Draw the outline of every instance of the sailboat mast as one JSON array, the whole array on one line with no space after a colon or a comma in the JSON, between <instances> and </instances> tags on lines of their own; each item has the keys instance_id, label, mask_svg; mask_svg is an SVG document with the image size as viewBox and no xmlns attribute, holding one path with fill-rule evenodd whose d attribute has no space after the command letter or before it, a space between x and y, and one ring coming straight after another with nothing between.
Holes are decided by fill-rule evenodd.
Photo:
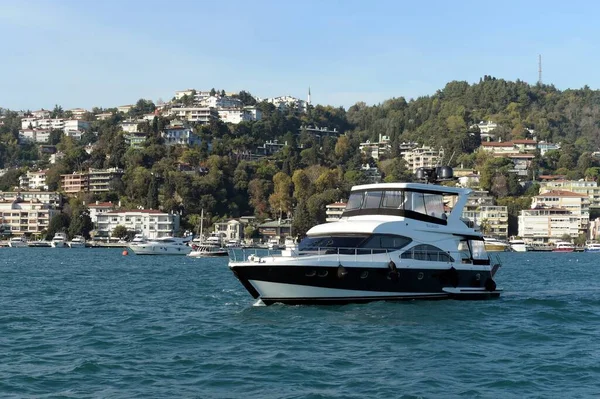
<instances>
[{"instance_id":1,"label":"sailboat mast","mask_svg":"<svg viewBox=\"0 0 600 399\"><path fill-rule=\"evenodd\" d=\"M200 242L203 242L203 210L202 208L201 212L200 229Z\"/></svg>"}]
</instances>

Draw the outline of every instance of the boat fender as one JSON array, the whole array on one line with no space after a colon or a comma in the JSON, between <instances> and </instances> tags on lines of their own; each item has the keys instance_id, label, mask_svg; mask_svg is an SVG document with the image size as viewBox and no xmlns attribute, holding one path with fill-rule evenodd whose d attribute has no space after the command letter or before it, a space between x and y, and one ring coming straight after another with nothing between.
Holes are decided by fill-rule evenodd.
<instances>
[{"instance_id":1,"label":"boat fender","mask_svg":"<svg viewBox=\"0 0 600 399\"><path fill-rule=\"evenodd\" d=\"M496 284L492 278L487 278L489 279L486 279L484 286L487 291L495 291L496 289Z\"/></svg>"},{"instance_id":2,"label":"boat fender","mask_svg":"<svg viewBox=\"0 0 600 399\"><path fill-rule=\"evenodd\" d=\"M388 264L388 268L389 270L388 275L388 279L390 279L394 281L397 281L399 277L399 273L397 269L396 264L392 261L391 260Z\"/></svg>"},{"instance_id":3,"label":"boat fender","mask_svg":"<svg viewBox=\"0 0 600 399\"><path fill-rule=\"evenodd\" d=\"M338 266L337 275L339 279L343 279L348 273L344 267L341 264Z\"/></svg>"}]
</instances>

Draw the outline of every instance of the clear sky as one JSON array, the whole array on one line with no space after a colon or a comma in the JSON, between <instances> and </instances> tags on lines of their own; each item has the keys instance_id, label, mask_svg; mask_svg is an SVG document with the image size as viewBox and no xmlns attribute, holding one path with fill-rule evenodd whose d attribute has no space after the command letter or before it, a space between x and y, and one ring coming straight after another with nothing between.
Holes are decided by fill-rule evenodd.
<instances>
[{"instance_id":1,"label":"clear sky","mask_svg":"<svg viewBox=\"0 0 600 399\"><path fill-rule=\"evenodd\" d=\"M101 106L108 107L133 103L140 98L169 100L177 90L189 88L233 91L246 90L260 97L291 95L304 98L310 85L313 103L349 106L359 101L374 104L392 97L412 98L433 93L452 80L478 81L483 75L535 83L538 77L537 56L543 56L543 80L560 88L600 87L599 61L600 57L600 1L495 1L311 0L299 1L227 0L219 1L53 0L0 0L0 107L15 109L50 108L59 103L64 108Z\"/></svg>"}]
</instances>

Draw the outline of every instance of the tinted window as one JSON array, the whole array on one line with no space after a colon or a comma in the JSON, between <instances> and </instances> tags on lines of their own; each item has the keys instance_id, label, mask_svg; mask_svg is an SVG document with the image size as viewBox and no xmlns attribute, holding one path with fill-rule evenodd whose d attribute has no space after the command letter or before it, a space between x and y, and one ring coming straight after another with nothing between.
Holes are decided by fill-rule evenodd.
<instances>
[{"instance_id":1,"label":"tinted window","mask_svg":"<svg viewBox=\"0 0 600 399\"><path fill-rule=\"evenodd\" d=\"M438 194L425 194L423 195L426 213L427 214L434 217L441 218L444 213L443 200L443 196Z\"/></svg>"},{"instance_id":2,"label":"tinted window","mask_svg":"<svg viewBox=\"0 0 600 399\"><path fill-rule=\"evenodd\" d=\"M353 248L376 249L388 249L390 250L399 249L409 244L412 240L408 237L393 235L376 234L374 235L331 236L307 237L300 242L299 247L299 251L307 251L328 248Z\"/></svg>"},{"instance_id":3,"label":"tinted window","mask_svg":"<svg viewBox=\"0 0 600 399\"><path fill-rule=\"evenodd\" d=\"M402 191L385 191L382 204L382 208L402 209L403 200L404 196Z\"/></svg>"},{"instance_id":4,"label":"tinted window","mask_svg":"<svg viewBox=\"0 0 600 399\"><path fill-rule=\"evenodd\" d=\"M425 215L425 208L424 204L423 193L414 192L406 191L405 194L406 199L405 200L405 204L404 209L420 213Z\"/></svg>"},{"instance_id":5,"label":"tinted window","mask_svg":"<svg viewBox=\"0 0 600 399\"><path fill-rule=\"evenodd\" d=\"M349 198L346 208L346 210L349 210L360 209L362 205L363 199L363 194L362 192L360 193L352 193Z\"/></svg>"},{"instance_id":6,"label":"tinted window","mask_svg":"<svg viewBox=\"0 0 600 399\"><path fill-rule=\"evenodd\" d=\"M453 258L448 255L448 253L432 245L426 244L422 244L414 247L403 253L402 252L401 258L406 259L412 259L424 261L445 262L454 262Z\"/></svg>"},{"instance_id":7,"label":"tinted window","mask_svg":"<svg viewBox=\"0 0 600 399\"><path fill-rule=\"evenodd\" d=\"M382 191L374 191L372 192L368 192L365 194L365 198L362 209L366 209L379 208L380 206L381 199L382 195Z\"/></svg>"},{"instance_id":8,"label":"tinted window","mask_svg":"<svg viewBox=\"0 0 600 399\"><path fill-rule=\"evenodd\" d=\"M410 243L412 239L403 236L378 234L372 236L365 244L363 247L366 248L372 248L395 249L399 249L404 247Z\"/></svg>"}]
</instances>

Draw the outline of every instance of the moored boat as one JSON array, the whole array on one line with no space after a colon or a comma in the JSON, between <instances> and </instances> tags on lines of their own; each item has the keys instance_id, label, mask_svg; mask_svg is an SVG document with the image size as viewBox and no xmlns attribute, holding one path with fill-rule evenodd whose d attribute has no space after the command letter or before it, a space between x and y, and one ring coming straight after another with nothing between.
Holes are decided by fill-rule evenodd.
<instances>
[{"instance_id":1,"label":"moored boat","mask_svg":"<svg viewBox=\"0 0 600 399\"><path fill-rule=\"evenodd\" d=\"M71 248L84 248L86 243L86 242L84 237L80 235L77 235L69 242L66 244Z\"/></svg>"},{"instance_id":2,"label":"moored boat","mask_svg":"<svg viewBox=\"0 0 600 399\"><path fill-rule=\"evenodd\" d=\"M495 238L491 237L484 237L484 242L485 248L487 252L499 252L510 251L511 248L509 244L505 242Z\"/></svg>"},{"instance_id":3,"label":"moored boat","mask_svg":"<svg viewBox=\"0 0 600 399\"><path fill-rule=\"evenodd\" d=\"M203 244L197 245L194 244L192 247L192 251L187 255L190 257L200 258L203 257L224 257L229 255L227 250L214 245L207 244Z\"/></svg>"},{"instance_id":4,"label":"moored boat","mask_svg":"<svg viewBox=\"0 0 600 399\"><path fill-rule=\"evenodd\" d=\"M28 246L27 239L23 236L14 236L16 237L11 237L9 241L8 242L8 246L12 248L17 248L26 247Z\"/></svg>"},{"instance_id":5,"label":"moored boat","mask_svg":"<svg viewBox=\"0 0 600 399\"><path fill-rule=\"evenodd\" d=\"M57 232L54 236L50 243L51 247L56 248L62 248L66 246L67 238L66 234L61 232Z\"/></svg>"},{"instance_id":6,"label":"moored boat","mask_svg":"<svg viewBox=\"0 0 600 399\"><path fill-rule=\"evenodd\" d=\"M572 243L563 241L559 241L555 243L555 246L552 250L552 252L573 252L575 251L575 247Z\"/></svg>"},{"instance_id":7,"label":"moored boat","mask_svg":"<svg viewBox=\"0 0 600 399\"><path fill-rule=\"evenodd\" d=\"M340 221L318 225L310 229L297 248L283 251L281 255L260 256L256 254L238 256L238 251L232 251L229 267L251 295L268 305L277 302L289 304L323 304L361 302L380 300L435 299L483 299L499 297L500 293L493 278L500 264L492 261L486 250L482 234L462 221L461 216L471 190L467 189L419 183L381 183L353 187L345 210ZM421 170L431 183L437 176L452 177L449 167ZM456 196L456 203L448 216L444 210L444 196Z\"/></svg>"},{"instance_id":8,"label":"moored boat","mask_svg":"<svg viewBox=\"0 0 600 399\"><path fill-rule=\"evenodd\" d=\"M586 243L584 250L584 252L600 252L600 243L596 243L590 242L592 243Z\"/></svg>"},{"instance_id":9,"label":"moored boat","mask_svg":"<svg viewBox=\"0 0 600 399\"><path fill-rule=\"evenodd\" d=\"M151 239L149 239L143 242L131 243L128 247L137 255L178 255L182 256L187 255L193 250L187 243L192 240L192 236L182 238L176 237L166 237Z\"/></svg>"},{"instance_id":10,"label":"moored boat","mask_svg":"<svg viewBox=\"0 0 600 399\"><path fill-rule=\"evenodd\" d=\"M510 249L515 252L524 252L533 251L533 249L531 245L522 240L518 239L513 239L509 241Z\"/></svg>"}]
</instances>

